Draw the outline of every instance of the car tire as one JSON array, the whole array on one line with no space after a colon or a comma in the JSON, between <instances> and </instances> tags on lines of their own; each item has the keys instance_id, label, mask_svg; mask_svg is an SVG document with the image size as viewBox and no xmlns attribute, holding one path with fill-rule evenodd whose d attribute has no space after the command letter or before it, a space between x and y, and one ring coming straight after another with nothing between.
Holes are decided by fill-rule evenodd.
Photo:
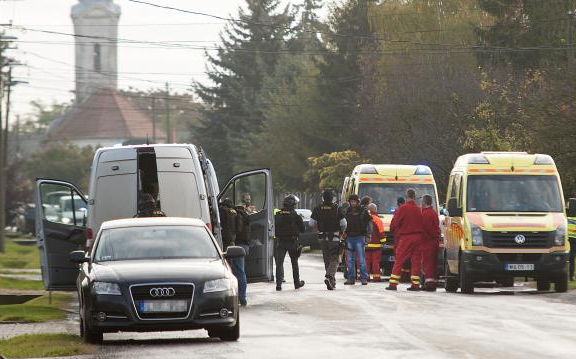
<instances>
[{"instance_id":1,"label":"car tire","mask_svg":"<svg viewBox=\"0 0 576 359\"><path fill-rule=\"evenodd\" d=\"M474 292L474 283L470 277L470 275L466 269L464 265L464 261L460 257L459 268L459 276L461 293L464 294L473 294Z\"/></svg>"},{"instance_id":2,"label":"car tire","mask_svg":"<svg viewBox=\"0 0 576 359\"><path fill-rule=\"evenodd\" d=\"M103 333L92 330L85 319L84 320L81 315L80 320L80 329L81 335L85 343L92 344L102 344L103 340ZM84 318L86 318L86 313L84 310Z\"/></svg>"},{"instance_id":3,"label":"car tire","mask_svg":"<svg viewBox=\"0 0 576 359\"><path fill-rule=\"evenodd\" d=\"M551 287L551 285L550 281L546 278L540 278L542 279L537 279L536 284L537 282L537 290L540 291L549 291Z\"/></svg>"},{"instance_id":4,"label":"car tire","mask_svg":"<svg viewBox=\"0 0 576 359\"><path fill-rule=\"evenodd\" d=\"M236 322L236 323L233 327L227 328L223 328L219 330L218 337L223 341L238 341L238 340L240 336L240 315L238 315Z\"/></svg>"},{"instance_id":5,"label":"car tire","mask_svg":"<svg viewBox=\"0 0 576 359\"><path fill-rule=\"evenodd\" d=\"M446 292L455 293L456 293L459 287L459 285L458 278L451 273L448 264L447 260L445 260L444 263L445 284L445 288Z\"/></svg>"},{"instance_id":6,"label":"car tire","mask_svg":"<svg viewBox=\"0 0 576 359\"><path fill-rule=\"evenodd\" d=\"M561 277L555 281L555 285L554 286L555 292L559 293L563 293L567 292L568 288L568 277L567 275Z\"/></svg>"}]
</instances>

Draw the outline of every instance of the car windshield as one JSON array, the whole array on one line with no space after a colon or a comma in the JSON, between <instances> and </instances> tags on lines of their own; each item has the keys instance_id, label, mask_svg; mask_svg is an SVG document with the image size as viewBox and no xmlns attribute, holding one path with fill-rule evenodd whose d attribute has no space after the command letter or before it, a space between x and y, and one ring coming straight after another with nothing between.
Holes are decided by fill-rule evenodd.
<instances>
[{"instance_id":1,"label":"car windshield","mask_svg":"<svg viewBox=\"0 0 576 359\"><path fill-rule=\"evenodd\" d=\"M468 180L467 195L467 211L472 212L563 212L562 201L557 178L554 176L507 176L469 176Z\"/></svg>"},{"instance_id":2,"label":"car windshield","mask_svg":"<svg viewBox=\"0 0 576 359\"><path fill-rule=\"evenodd\" d=\"M310 219L311 217L312 211L307 209L296 209L296 211L305 221Z\"/></svg>"},{"instance_id":3,"label":"car windshield","mask_svg":"<svg viewBox=\"0 0 576 359\"><path fill-rule=\"evenodd\" d=\"M219 254L208 232L204 227L192 226L141 226L106 229L102 230L95 253L95 262L128 260L151 259L192 258L218 258Z\"/></svg>"},{"instance_id":4,"label":"car windshield","mask_svg":"<svg viewBox=\"0 0 576 359\"><path fill-rule=\"evenodd\" d=\"M433 208L437 208L436 190L433 184L424 184L383 183L379 184L359 184L359 195L361 199L364 196L370 196L378 207L378 214L393 214L397 207L397 199L400 197L406 197L406 191L411 188L415 190L418 203L421 197L426 194L432 196L433 202Z\"/></svg>"}]
</instances>

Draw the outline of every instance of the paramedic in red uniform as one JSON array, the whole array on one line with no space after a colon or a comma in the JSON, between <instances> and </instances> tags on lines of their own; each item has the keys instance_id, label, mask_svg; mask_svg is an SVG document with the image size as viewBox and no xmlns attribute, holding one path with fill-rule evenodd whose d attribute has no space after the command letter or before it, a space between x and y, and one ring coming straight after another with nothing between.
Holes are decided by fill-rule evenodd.
<instances>
[{"instance_id":1,"label":"paramedic in red uniform","mask_svg":"<svg viewBox=\"0 0 576 359\"><path fill-rule=\"evenodd\" d=\"M416 195L413 189L407 190L407 200L405 204L398 208L391 223L390 230L396 235L398 234L401 239L396 249L396 256L394 265L387 290L397 290L397 286L401 276L401 269L405 262L410 259L412 263L411 278L412 286L407 290L416 291L420 290L420 266L421 258L419 254L419 249L422 239L423 220L421 208L415 202Z\"/></svg>"},{"instance_id":2,"label":"paramedic in red uniform","mask_svg":"<svg viewBox=\"0 0 576 359\"><path fill-rule=\"evenodd\" d=\"M425 279L424 290L429 291L436 291L436 263L439 247L439 240L441 236L438 213L432 208L432 197L429 195L424 195L422 199L423 232L421 245L420 246L420 251L422 258L422 265L425 275Z\"/></svg>"}]
</instances>

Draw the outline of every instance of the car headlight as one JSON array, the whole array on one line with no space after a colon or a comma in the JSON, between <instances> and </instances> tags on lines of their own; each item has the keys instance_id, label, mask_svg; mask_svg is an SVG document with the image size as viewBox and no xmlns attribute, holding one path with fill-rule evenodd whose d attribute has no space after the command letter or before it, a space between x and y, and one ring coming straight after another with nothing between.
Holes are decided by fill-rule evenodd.
<instances>
[{"instance_id":1,"label":"car headlight","mask_svg":"<svg viewBox=\"0 0 576 359\"><path fill-rule=\"evenodd\" d=\"M115 283L99 282L95 282L93 285L92 289L95 294L102 295L121 295L121 291L119 285Z\"/></svg>"},{"instance_id":2,"label":"car headlight","mask_svg":"<svg viewBox=\"0 0 576 359\"><path fill-rule=\"evenodd\" d=\"M233 288L233 284L231 279L229 278L224 278L220 279L212 280L205 282L204 287L204 293L208 293L225 291L232 290Z\"/></svg>"},{"instance_id":3,"label":"car headlight","mask_svg":"<svg viewBox=\"0 0 576 359\"><path fill-rule=\"evenodd\" d=\"M483 236L482 231L480 227L474 224L471 224L472 244L474 246L482 246L483 244Z\"/></svg>"},{"instance_id":4,"label":"car headlight","mask_svg":"<svg viewBox=\"0 0 576 359\"><path fill-rule=\"evenodd\" d=\"M565 242L566 234L566 226L567 225L563 224L559 226L558 226L555 233L555 244L558 246L564 246Z\"/></svg>"}]
</instances>

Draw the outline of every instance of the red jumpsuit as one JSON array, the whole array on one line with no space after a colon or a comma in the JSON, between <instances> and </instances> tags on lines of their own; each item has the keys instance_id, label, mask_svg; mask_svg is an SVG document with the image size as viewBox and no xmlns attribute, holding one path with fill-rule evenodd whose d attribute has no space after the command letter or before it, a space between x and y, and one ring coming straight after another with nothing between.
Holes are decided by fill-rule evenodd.
<instances>
[{"instance_id":1,"label":"red jumpsuit","mask_svg":"<svg viewBox=\"0 0 576 359\"><path fill-rule=\"evenodd\" d=\"M365 253L368 273L373 276L373 281L377 282L381 282L380 270L380 266L382 251L382 242L385 242L385 235L384 226L382 221L377 214L372 214L372 219L373 227L370 242L367 244Z\"/></svg>"},{"instance_id":2,"label":"red jumpsuit","mask_svg":"<svg viewBox=\"0 0 576 359\"><path fill-rule=\"evenodd\" d=\"M390 286L395 287L398 283L401 277L401 272L402 266L410 258L412 263L411 274L412 287L419 287L420 283L420 264L419 247L422 240L422 236L423 220L421 208L416 204L414 200L408 200L405 204L398 208L391 222L390 230L397 236L401 238L396 248L395 256L395 260L390 281Z\"/></svg>"},{"instance_id":3,"label":"red jumpsuit","mask_svg":"<svg viewBox=\"0 0 576 359\"><path fill-rule=\"evenodd\" d=\"M422 210L423 222L423 229L422 242L420 247L420 251L422 258L422 264L425 275L425 285L435 289L436 285L436 263L439 247L439 239L441 235L438 215L431 206Z\"/></svg>"}]
</instances>

